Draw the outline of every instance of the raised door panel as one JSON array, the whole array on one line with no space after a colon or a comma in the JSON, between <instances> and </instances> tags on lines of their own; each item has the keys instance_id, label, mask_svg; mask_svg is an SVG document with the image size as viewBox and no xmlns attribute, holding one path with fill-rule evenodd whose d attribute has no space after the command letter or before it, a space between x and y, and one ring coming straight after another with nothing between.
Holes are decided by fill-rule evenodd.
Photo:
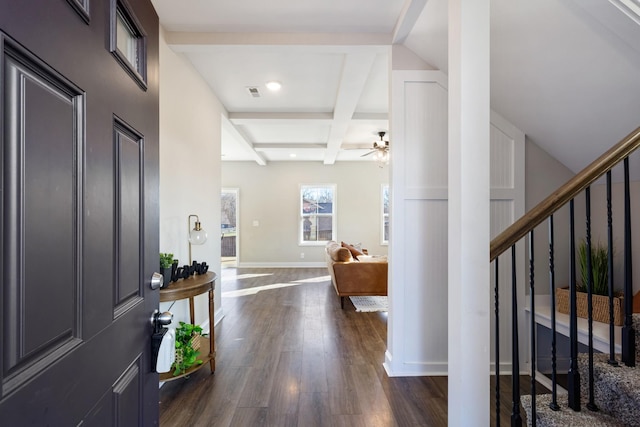
<instances>
[{"instance_id":1,"label":"raised door panel","mask_svg":"<svg viewBox=\"0 0 640 427\"><path fill-rule=\"evenodd\" d=\"M79 182L82 127L84 112L83 94L80 90L7 37L0 35L4 76L2 109L4 113L2 180L3 225L2 246L3 314L3 394L8 393L30 379L55 359L79 343L81 326L79 322L79 238L81 186Z\"/></svg>"}]
</instances>

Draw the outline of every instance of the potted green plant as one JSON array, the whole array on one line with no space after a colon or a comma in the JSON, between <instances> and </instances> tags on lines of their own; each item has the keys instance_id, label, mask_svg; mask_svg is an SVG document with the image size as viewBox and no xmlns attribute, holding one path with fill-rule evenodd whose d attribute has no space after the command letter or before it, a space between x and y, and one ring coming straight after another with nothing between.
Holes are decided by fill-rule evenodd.
<instances>
[{"instance_id":1,"label":"potted green plant","mask_svg":"<svg viewBox=\"0 0 640 427\"><path fill-rule=\"evenodd\" d=\"M598 243L591 246L591 267L593 283L592 284L592 293L596 295L603 295L608 296L608 249L603 245ZM586 241L582 240L578 247L578 257L581 283L577 290L583 292L587 292L587 285L589 281L589 277L587 247Z\"/></svg>"},{"instance_id":2,"label":"potted green plant","mask_svg":"<svg viewBox=\"0 0 640 427\"><path fill-rule=\"evenodd\" d=\"M606 246L599 243L591 244L592 295L592 306L593 320L608 323L610 319L608 279L608 250ZM577 317L588 318L588 303L587 286L589 282L588 253L586 241L584 239L579 242L577 253L580 283L577 284ZM556 288L557 310L562 313L569 313L569 288L564 288ZM614 318L614 324L621 326L623 319L623 301L619 292L614 292L613 306Z\"/></svg>"},{"instance_id":3,"label":"potted green plant","mask_svg":"<svg viewBox=\"0 0 640 427\"><path fill-rule=\"evenodd\" d=\"M172 367L174 370L172 375L177 376L183 374L190 368L195 365L199 365L204 362L197 357L200 355L199 349L200 345L200 337L204 335L200 326L187 323L181 321L176 329L176 334L175 349L176 347L175 361Z\"/></svg>"},{"instance_id":4,"label":"potted green plant","mask_svg":"<svg viewBox=\"0 0 640 427\"><path fill-rule=\"evenodd\" d=\"M171 280L171 273L172 265L174 261L172 253L160 253L160 271L164 278L163 283L163 287L167 286Z\"/></svg>"}]
</instances>

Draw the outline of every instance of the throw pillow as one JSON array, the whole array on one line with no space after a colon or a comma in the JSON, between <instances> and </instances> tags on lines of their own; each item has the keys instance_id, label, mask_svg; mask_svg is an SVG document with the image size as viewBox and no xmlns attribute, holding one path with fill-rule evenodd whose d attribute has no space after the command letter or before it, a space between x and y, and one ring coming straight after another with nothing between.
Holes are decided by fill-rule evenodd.
<instances>
[{"instance_id":1,"label":"throw pillow","mask_svg":"<svg viewBox=\"0 0 640 427\"><path fill-rule=\"evenodd\" d=\"M341 242L341 246L346 248L350 251L352 256L356 259L358 259L358 256L364 255L364 253L357 249L353 246L344 242Z\"/></svg>"},{"instance_id":2,"label":"throw pillow","mask_svg":"<svg viewBox=\"0 0 640 427\"><path fill-rule=\"evenodd\" d=\"M341 245L336 242L328 242L326 248L327 252L333 261L338 262L349 262L353 260L351 253L347 248L341 247Z\"/></svg>"}]
</instances>

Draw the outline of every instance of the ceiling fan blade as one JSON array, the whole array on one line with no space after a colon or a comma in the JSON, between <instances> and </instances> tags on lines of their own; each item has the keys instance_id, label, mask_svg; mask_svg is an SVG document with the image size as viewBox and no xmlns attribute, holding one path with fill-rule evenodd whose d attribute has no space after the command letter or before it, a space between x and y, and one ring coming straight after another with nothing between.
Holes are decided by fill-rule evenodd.
<instances>
[{"instance_id":1,"label":"ceiling fan blade","mask_svg":"<svg viewBox=\"0 0 640 427\"><path fill-rule=\"evenodd\" d=\"M360 157L364 157L372 154L377 152L379 150L373 150L371 151L360 156Z\"/></svg>"}]
</instances>

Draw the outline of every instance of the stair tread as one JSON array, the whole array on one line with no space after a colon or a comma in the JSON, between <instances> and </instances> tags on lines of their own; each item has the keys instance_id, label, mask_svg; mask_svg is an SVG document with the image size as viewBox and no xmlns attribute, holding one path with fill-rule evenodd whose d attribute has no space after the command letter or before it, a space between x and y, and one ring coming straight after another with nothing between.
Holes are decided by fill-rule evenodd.
<instances>
[{"instance_id":1,"label":"stair tread","mask_svg":"<svg viewBox=\"0 0 640 427\"><path fill-rule=\"evenodd\" d=\"M608 354L594 354L594 389L595 403L602 411L628 423L626 425L633 425L640 417L640 369L623 365L617 366L608 365ZM581 354L578 361L581 378L581 392L583 403L588 399L588 355Z\"/></svg>"},{"instance_id":2,"label":"stair tread","mask_svg":"<svg viewBox=\"0 0 640 427\"><path fill-rule=\"evenodd\" d=\"M587 426L600 427L622 427L630 425L601 412L594 412L584 409L580 412L576 412L566 406L567 397L566 394L559 394L557 399L560 406L559 411L554 411L548 407L552 399L550 394L536 395L536 425L539 427L583 427ZM527 425L531 426L531 396L527 395L521 397L521 402L527 417Z\"/></svg>"}]
</instances>

